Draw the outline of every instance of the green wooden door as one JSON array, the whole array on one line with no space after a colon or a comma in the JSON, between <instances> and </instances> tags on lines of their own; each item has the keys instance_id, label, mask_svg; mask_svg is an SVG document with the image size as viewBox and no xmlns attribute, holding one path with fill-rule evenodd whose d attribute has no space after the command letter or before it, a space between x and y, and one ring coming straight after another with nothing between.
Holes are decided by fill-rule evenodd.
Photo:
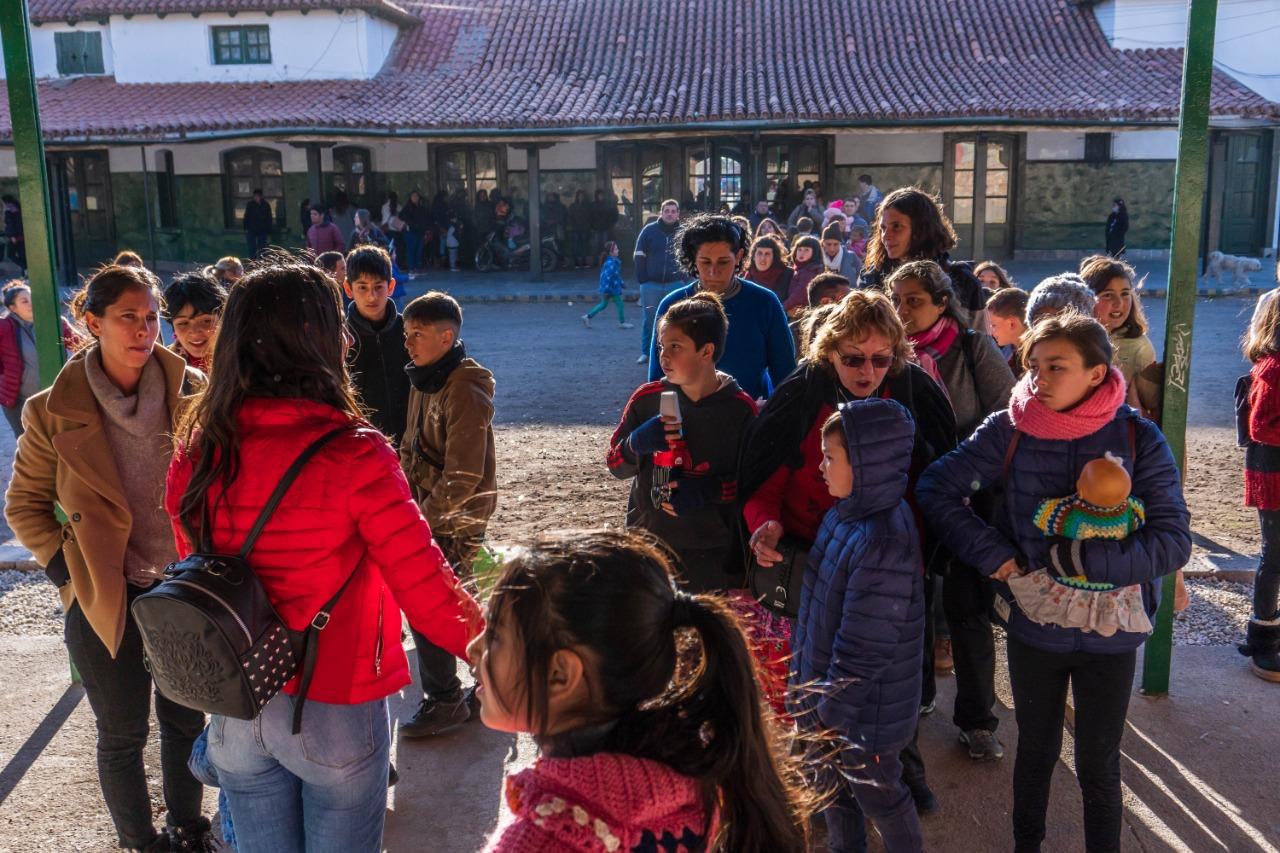
<instances>
[{"instance_id":1,"label":"green wooden door","mask_svg":"<svg viewBox=\"0 0 1280 853\"><path fill-rule=\"evenodd\" d=\"M1268 131L1236 131L1227 135L1226 165L1222 189L1221 252L1234 255L1259 255L1264 243L1264 232L1267 215L1267 181L1269 176L1270 150L1270 135Z\"/></svg>"},{"instance_id":2,"label":"green wooden door","mask_svg":"<svg viewBox=\"0 0 1280 853\"><path fill-rule=\"evenodd\" d=\"M61 155L60 159L65 181L65 202L69 223L69 234L75 266L79 268L96 266L110 259L116 251L108 159L106 151L90 152L86 151Z\"/></svg>"}]
</instances>

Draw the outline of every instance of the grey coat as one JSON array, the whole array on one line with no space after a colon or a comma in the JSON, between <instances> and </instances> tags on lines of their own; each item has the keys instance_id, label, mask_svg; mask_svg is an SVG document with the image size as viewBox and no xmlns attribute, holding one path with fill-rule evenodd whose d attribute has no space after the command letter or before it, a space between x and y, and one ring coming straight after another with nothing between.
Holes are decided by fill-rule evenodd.
<instances>
[{"instance_id":1,"label":"grey coat","mask_svg":"<svg viewBox=\"0 0 1280 853\"><path fill-rule=\"evenodd\" d=\"M970 436L988 414L1007 408L1015 379L1007 362L990 336L966 329L938 362L937 367L948 392L956 418L957 438L962 441Z\"/></svg>"}]
</instances>

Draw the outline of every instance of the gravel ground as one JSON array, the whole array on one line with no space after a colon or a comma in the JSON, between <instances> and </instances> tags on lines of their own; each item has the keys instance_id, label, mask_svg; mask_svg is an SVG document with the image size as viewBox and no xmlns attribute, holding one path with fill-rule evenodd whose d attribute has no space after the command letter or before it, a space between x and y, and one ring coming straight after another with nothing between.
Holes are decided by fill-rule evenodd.
<instances>
[{"instance_id":1,"label":"gravel ground","mask_svg":"<svg viewBox=\"0 0 1280 853\"><path fill-rule=\"evenodd\" d=\"M1187 581L1192 605L1175 619L1174 640L1176 645L1225 645L1241 642L1249 615L1252 589L1244 584L1206 579ZM3 570L0 574L0 634L32 636L60 636L62 632L62 614L56 593L41 574ZM530 515L537 512L531 508Z\"/></svg>"}]
</instances>

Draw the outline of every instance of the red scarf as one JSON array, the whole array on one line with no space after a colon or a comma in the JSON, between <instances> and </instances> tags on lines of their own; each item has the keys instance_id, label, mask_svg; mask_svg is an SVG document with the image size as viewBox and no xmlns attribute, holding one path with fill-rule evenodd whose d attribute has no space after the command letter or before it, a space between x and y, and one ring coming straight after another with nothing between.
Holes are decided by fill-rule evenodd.
<instances>
[{"instance_id":1,"label":"red scarf","mask_svg":"<svg viewBox=\"0 0 1280 853\"><path fill-rule=\"evenodd\" d=\"M1031 390L1032 378L1030 371L1024 375L1012 391L1009 411L1014 428L1036 438L1058 440L1074 440L1093 434L1113 420L1119 407L1126 402L1126 386L1123 376L1117 368L1112 366L1103 382L1087 397L1073 408L1062 412L1056 412L1034 397Z\"/></svg>"},{"instance_id":2,"label":"red scarf","mask_svg":"<svg viewBox=\"0 0 1280 853\"><path fill-rule=\"evenodd\" d=\"M918 364L946 391L945 384L940 375L937 364L956 340L960 330L959 324L947 317L940 317L930 328L920 333L909 333L908 338L912 342Z\"/></svg>"}]
</instances>

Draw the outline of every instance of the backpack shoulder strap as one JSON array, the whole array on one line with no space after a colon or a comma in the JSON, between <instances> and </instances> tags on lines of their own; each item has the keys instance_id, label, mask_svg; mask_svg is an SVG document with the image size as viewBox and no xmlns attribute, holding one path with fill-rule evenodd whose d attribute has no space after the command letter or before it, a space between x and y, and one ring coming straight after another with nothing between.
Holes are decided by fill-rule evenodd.
<instances>
[{"instance_id":1,"label":"backpack shoulder strap","mask_svg":"<svg viewBox=\"0 0 1280 853\"><path fill-rule=\"evenodd\" d=\"M352 426L343 426L323 434L304 449L284 473L250 531L240 551L239 557L246 561L262 531L278 506L283 497L308 462L325 446L340 435L351 430Z\"/></svg>"},{"instance_id":2,"label":"backpack shoulder strap","mask_svg":"<svg viewBox=\"0 0 1280 853\"><path fill-rule=\"evenodd\" d=\"M1012 462L1022 433L1015 428L1009 443L1007 446L1003 460L1000 480L1002 489L1007 488L1008 477Z\"/></svg>"}]
</instances>

